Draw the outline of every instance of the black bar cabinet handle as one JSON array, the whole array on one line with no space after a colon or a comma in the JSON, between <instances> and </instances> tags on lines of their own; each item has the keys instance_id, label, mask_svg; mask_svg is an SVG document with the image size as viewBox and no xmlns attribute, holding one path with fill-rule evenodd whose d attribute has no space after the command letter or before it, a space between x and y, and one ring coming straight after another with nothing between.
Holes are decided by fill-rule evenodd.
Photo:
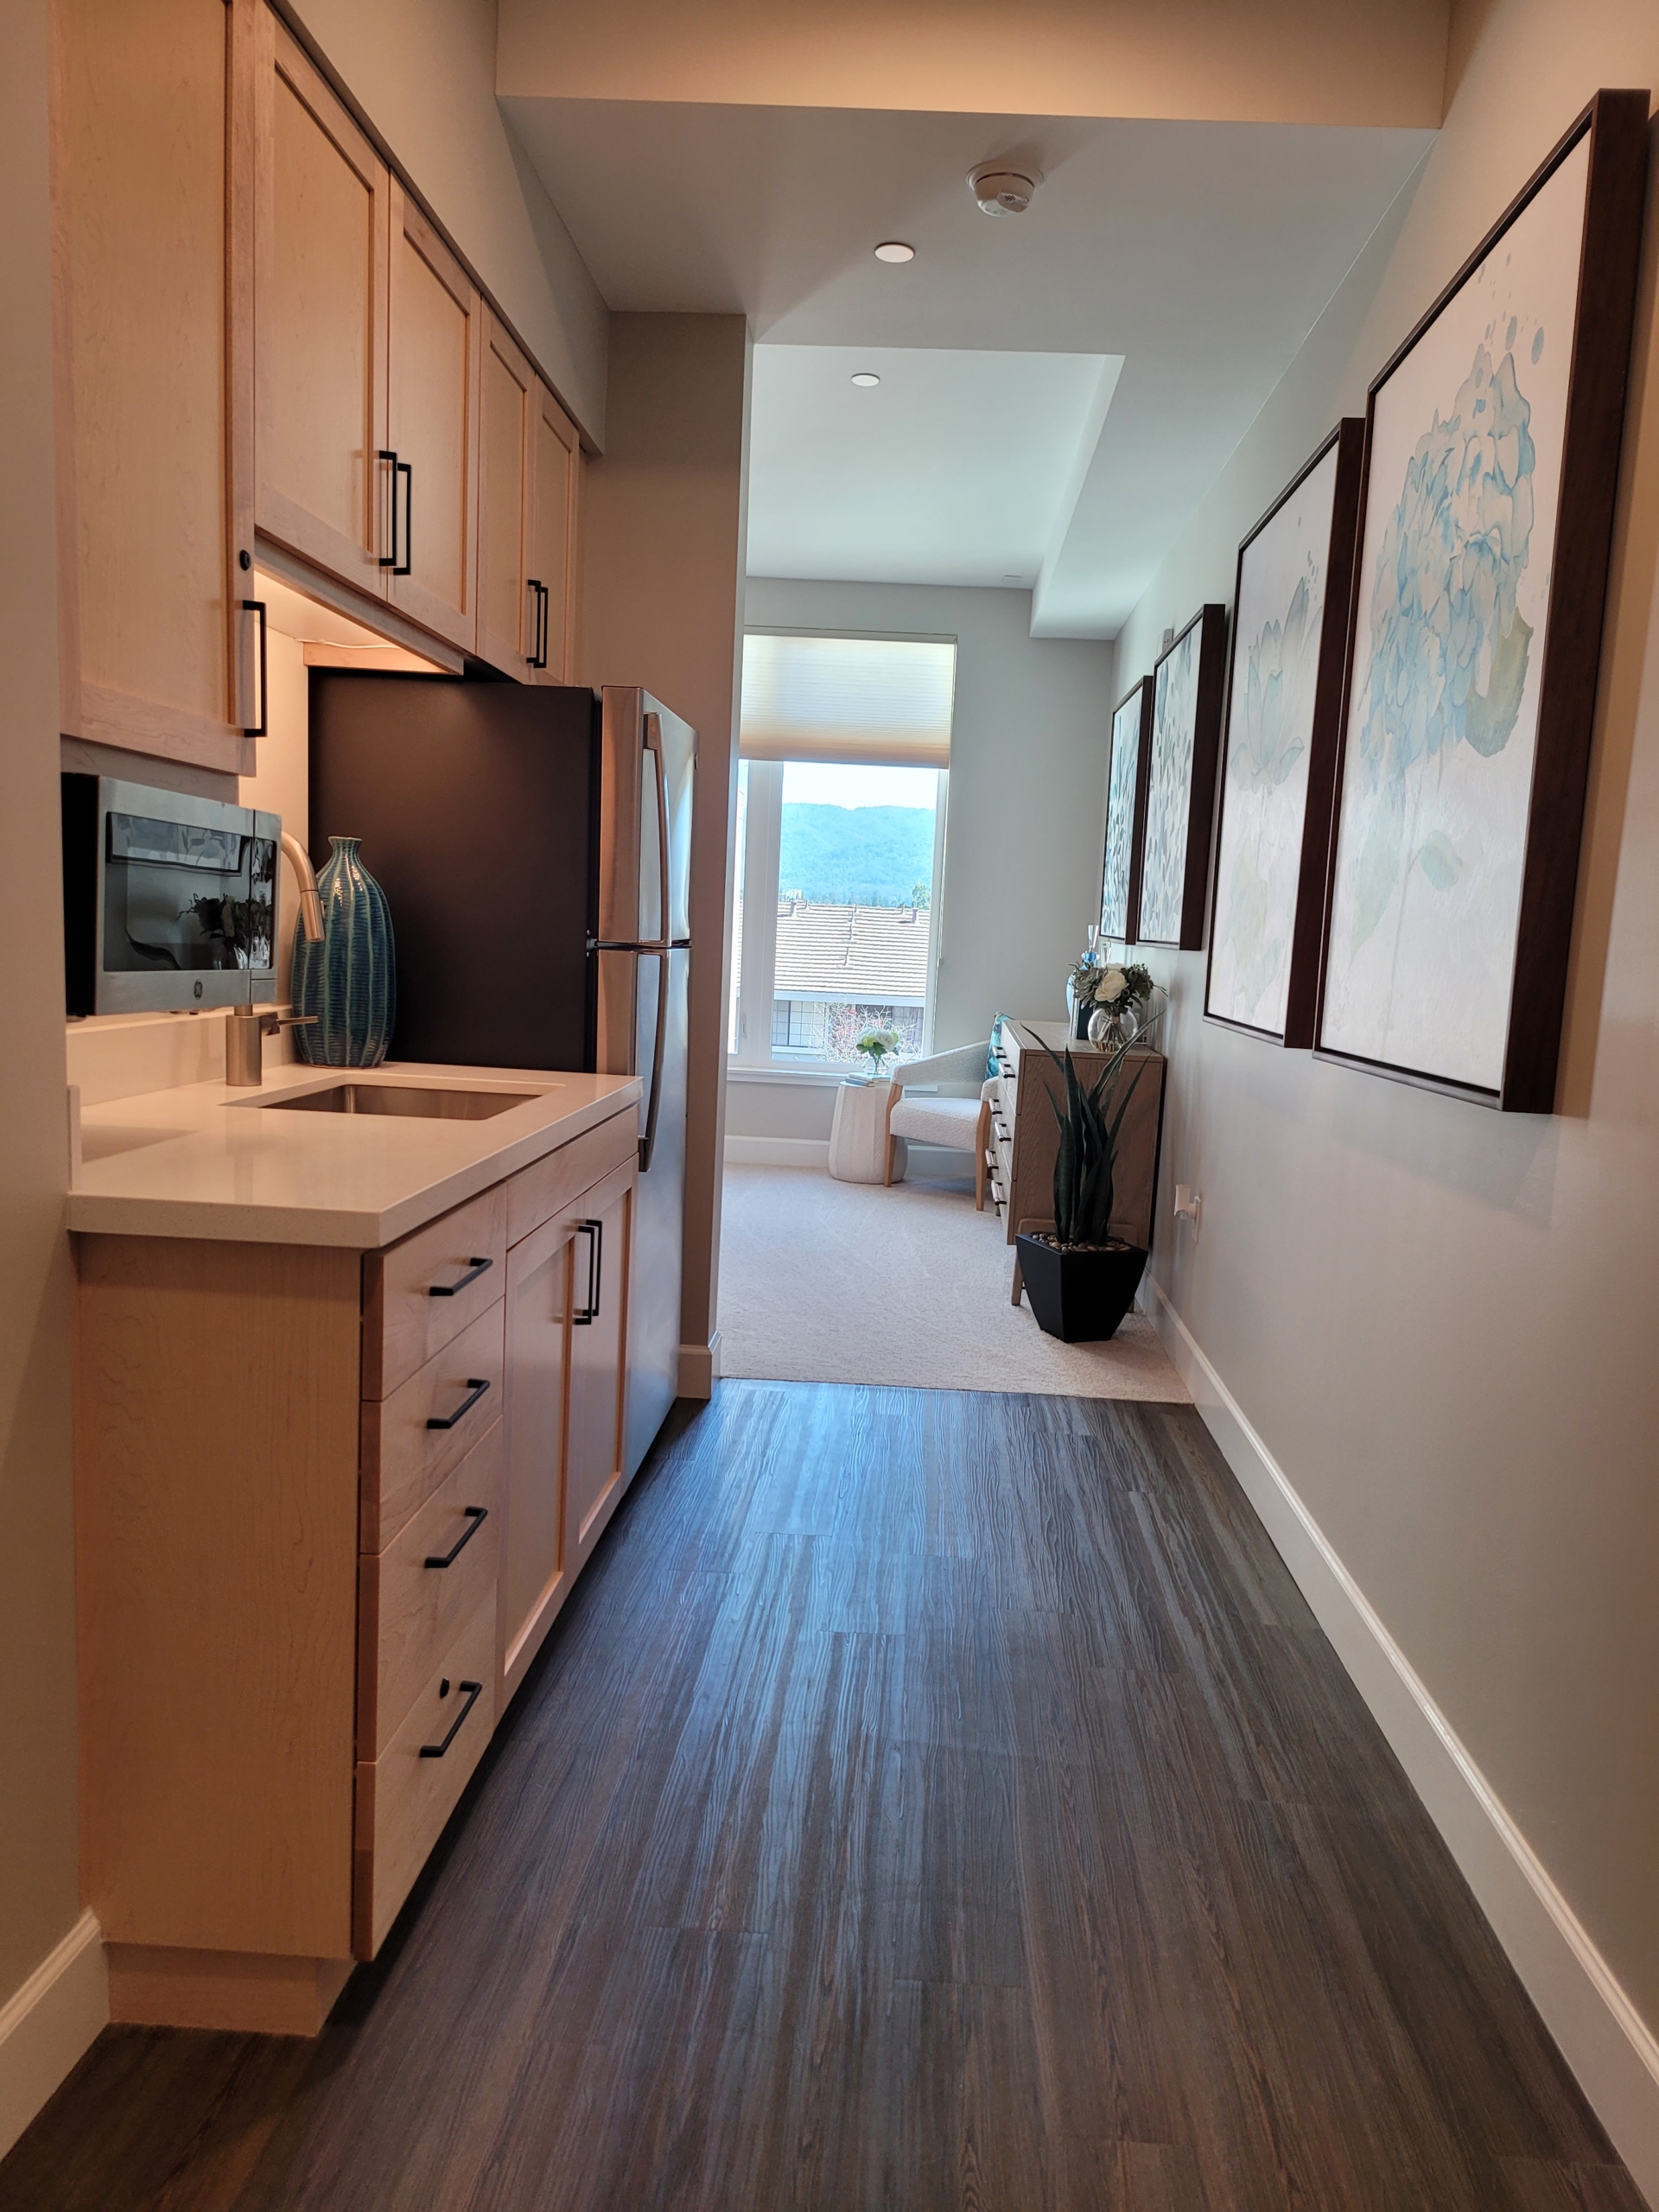
<instances>
[{"instance_id":1,"label":"black bar cabinet handle","mask_svg":"<svg viewBox=\"0 0 1659 2212\"><path fill-rule=\"evenodd\" d=\"M394 479L400 474L404 479L404 501L403 556L402 565L394 567L392 574L398 575L409 575L412 571L412 464L394 460ZM395 484L394 480L394 508L395 505Z\"/></svg>"},{"instance_id":2,"label":"black bar cabinet handle","mask_svg":"<svg viewBox=\"0 0 1659 2212\"><path fill-rule=\"evenodd\" d=\"M423 1561L423 1568L442 1570L450 1567L488 1517L488 1509L478 1506L469 1506L462 1509L469 1524L447 1554L440 1555L428 1555Z\"/></svg>"},{"instance_id":3,"label":"black bar cabinet handle","mask_svg":"<svg viewBox=\"0 0 1659 2212\"><path fill-rule=\"evenodd\" d=\"M243 610L257 615L258 638L259 715L257 727L245 728L244 734L252 737L261 737L268 734L269 707L268 644L267 605L262 600L245 599L240 602Z\"/></svg>"},{"instance_id":4,"label":"black bar cabinet handle","mask_svg":"<svg viewBox=\"0 0 1659 2212\"><path fill-rule=\"evenodd\" d=\"M450 1298L457 1295L493 1266L493 1257L487 1256L470 1256L467 1268L452 1285L429 1285L428 1295L436 1298Z\"/></svg>"},{"instance_id":5,"label":"black bar cabinet handle","mask_svg":"<svg viewBox=\"0 0 1659 2212\"><path fill-rule=\"evenodd\" d=\"M390 507L391 552L379 557L378 565L395 573L404 573L398 566L398 548L397 480L399 461L396 450L382 448L377 450L377 459L392 463L392 480Z\"/></svg>"},{"instance_id":6,"label":"black bar cabinet handle","mask_svg":"<svg viewBox=\"0 0 1659 2212\"><path fill-rule=\"evenodd\" d=\"M528 590L535 595L535 612L533 619L533 640L531 651L526 657L527 665L539 670L546 667L545 649L543 639L543 611L547 595L545 588L538 579L528 578L526 582Z\"/></svg>"},{"instance_id":7,"label":"black bar cabinet handle","mask_svg":"<svg viewBox=\"0 0 1659 2212\"><path fill-rule=\"evenodd\" d=\"M537 667L543 670L547 669L550 625L550 590L543 584L537 585L540 600Z\"/></svg>"},{"instance_id":8,"label":"black bar cabinet handle","mask_svg":"<svg viewBox=\"0 0 1659 2212\"><path fill-rule=\"evenodd\" d=\"M480 1681L461 1681L457 1686L465 1695L465 1701L441 1743L435 1745L422 1745L418 1755L423 1758L438 1758L445 1755L482 1691L483 1684Z\"/></svg>"},{"instance_id":9,"label":"black bar cabinet handle","mask_svg":"<svg viewBox=\"0 0 1659 2212\"><path fill-rule=\"evenodd\" d=\"M577 1224L577 1231L589 1236L588 1295L584 1309L572 1313L573 1325L585 1325L592 1323L599 1315L601 1284L602 1243L603 1222L597 1219L586 1219Z\"/></svg>"},{"instance_id":10,"label":"black bar cabinet handle","mask_svg":"<svg viewBox=\"0 0 1659 2212\"><path fill-rule=\"evenodd\" d=\"M429 1430L452 1430L490 1388L491 1384L487 1378L468 1378L467 1394L452 1414L446 1417L429 1417L425 1424Z\"/></svg>"}]
</instances>

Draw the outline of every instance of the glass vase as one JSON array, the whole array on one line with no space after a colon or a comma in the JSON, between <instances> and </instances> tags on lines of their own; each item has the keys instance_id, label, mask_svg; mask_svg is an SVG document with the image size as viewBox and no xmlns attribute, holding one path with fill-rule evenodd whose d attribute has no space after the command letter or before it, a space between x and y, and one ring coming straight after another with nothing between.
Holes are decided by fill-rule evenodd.
<instances>
[{"instance_id":1,"label":"glass vase","mask_svg":"<svg viewBox=\"0 0 1659 2212\"><path fill-rule=\"evenodd\" d=\"M300 1058L311 1065L365 1067L379 1065L387 1055L395 1015L395 950L388 906L384 892L359 858L359 838L331 837L331 857L319 874L318 889L323 919L322 941L309 944L296 925L290 994L297 1015L315 1015L315 1022L296 1027L292 1033Z\"/></svg>"}]
</instances>

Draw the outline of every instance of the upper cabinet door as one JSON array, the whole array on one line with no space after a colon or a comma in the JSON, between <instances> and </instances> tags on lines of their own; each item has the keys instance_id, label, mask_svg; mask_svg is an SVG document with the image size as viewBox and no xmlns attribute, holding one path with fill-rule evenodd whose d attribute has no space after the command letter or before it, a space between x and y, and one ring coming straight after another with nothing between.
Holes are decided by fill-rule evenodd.
<instances>
[{"instance_id":1,"label":"upper cabinet door","mask_svg":"<svg viewBox=\"0 0 1659 2212\"><path fill-rule=\"evenodd\" d=\"M386 595L385 529L391 470L378 456L385 446L387 260L391 184L386 167L285 29L263 7L255 109L258 175L256 232L257 525L263 533L329 574L376 598Z\"/></svg>"},{"instance_id":2,"label":"upper cabinet door","mask_svg":"<svg viewBox=\"0 0 1659 2212\"><path fill-rule=\"evenodd\" d=\"M482 302L466 272L394 177L390 270L388 446L394 454L391 520L397 560L389 570L391 601L422 625L470 653L476 649L478 627L475 601L480 365Z\"/></svg>"},{"instance_id":3,"label":"upper cabinet door","mask_svg":"<svg viewBox=\"0 0 1659 2212\"><path fill-rule=\"evenodd\" d=\"M535 428L541 386L529 364L493 315L486 310L482 353L480 483L478 548L478 653L481 658L524 682L540 664L539 644L546 627L540 590L527 581Z\"/></svg>"},{"instance_id":4,"label":"upper cabinet door","mask_svg":"<svg viewBox=\"0 0 1659 2212\"><path fill-rule=\"evenodd\" d=\"M54 347L58 391L61 728L67 734L232 772L253 765L242 734L258 716L237 682L242 618L234 551L250 542L232 467L241 441L232 412L247 389L230 219L238 188L229 105L235 36L248 29L245 6L219 0L60 0L54 18Z\"/></svg>"},{"instance_id":5,"label":"upper cabinet door","mask_svg":"<svg viewBox=\"0 0 1659 2212\"><path fill-rule=\"evenodd\" d=\"M533 426L531 581L539 588L530 595L540 601L542 648L534 680L559 685L575 681L576 559L582 457L576 429L545 386L537 383Z\"/></svg>"}]
</instances>

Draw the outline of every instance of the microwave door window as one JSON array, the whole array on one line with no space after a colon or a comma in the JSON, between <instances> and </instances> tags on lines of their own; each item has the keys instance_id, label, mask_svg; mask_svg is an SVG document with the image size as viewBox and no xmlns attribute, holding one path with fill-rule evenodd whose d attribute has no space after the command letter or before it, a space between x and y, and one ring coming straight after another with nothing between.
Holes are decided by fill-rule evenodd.
<instances>
[{"instance_id":1,"label":"microwave door window","mask_svg":"<svg viewBox=\"0 0 1659 2212\"><path fill-rule=\"evenodd\" d=\"M110 814L105 888L105 969L110 972L269 969L272 966L276 846L271 840L130 815Z\"/></svg>"}]
</instances>

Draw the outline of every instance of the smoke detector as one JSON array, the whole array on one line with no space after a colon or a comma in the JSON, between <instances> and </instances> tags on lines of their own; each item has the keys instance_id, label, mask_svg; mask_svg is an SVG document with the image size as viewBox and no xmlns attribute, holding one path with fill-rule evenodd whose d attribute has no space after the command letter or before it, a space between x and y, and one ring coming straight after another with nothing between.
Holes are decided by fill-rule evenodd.
<instances>
[{"instance_id":1,"label":"smoke detector","mask_svg":"<svg viewBox=\"0 0 1659 2212\"><path fill-rule=\"evenodd\" d=\"M969 173L967 182L982 213L996 217L1021 215L1028 207L1042 179L1041 171L1027 162L1014 162L1006 159L980 164Z\"/></svg>"}]
</instances>

